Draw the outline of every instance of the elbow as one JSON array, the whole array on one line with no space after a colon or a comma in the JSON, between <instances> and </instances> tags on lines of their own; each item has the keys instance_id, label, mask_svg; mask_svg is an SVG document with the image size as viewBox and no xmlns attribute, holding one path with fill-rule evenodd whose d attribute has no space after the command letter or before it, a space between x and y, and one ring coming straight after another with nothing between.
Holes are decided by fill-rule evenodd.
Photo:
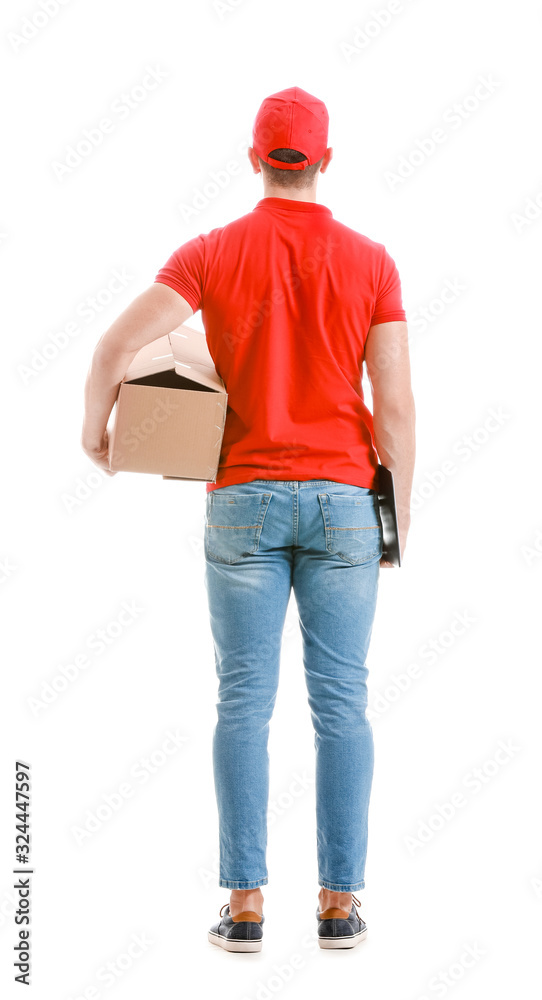
<instances>
[{"instance_id":1,"label":"elbow","mask_svg":"<svg viewBox=\"0 0 542 1000\"><path fill-rule=\"evenodd\" d=\"M130 362L138 352L137 349L128 350L109 338L104 334L97 344L93 356L93 365L98 368L108 370L112 368L117 368L125 363L127 368Z\"/></svg>"}]
</instances>

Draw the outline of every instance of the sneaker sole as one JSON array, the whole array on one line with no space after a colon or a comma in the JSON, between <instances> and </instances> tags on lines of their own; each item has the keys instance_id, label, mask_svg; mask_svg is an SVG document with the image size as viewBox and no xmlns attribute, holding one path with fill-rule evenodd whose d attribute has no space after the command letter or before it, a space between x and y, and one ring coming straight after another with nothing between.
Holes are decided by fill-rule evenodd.
<instances>
[{"instance_id":1,"label":"sneaker sole","mask_svg":"<svg viewBox=\"0 0 542 1000\"><path fill-rule=\"evenodd\" d=\"M318 941L320 949L338 949L353 948L363 940L366 938L367 934L367 928L356 934L337 937L325 937L319 936Z\"/></svg>"},{"instance_id":2,"label":"sneaker sole","mask_svg":"<svg viewBox=\"0 0 542 1000\"><path fill-rule=\"evenodd\" d=\"M262 945L262 939L257 940L241 940L227 939L221 935L208 931L208 940L212 943L222 948L231 952L257 952L261 951Z\"/></svg>"}]
</instances>

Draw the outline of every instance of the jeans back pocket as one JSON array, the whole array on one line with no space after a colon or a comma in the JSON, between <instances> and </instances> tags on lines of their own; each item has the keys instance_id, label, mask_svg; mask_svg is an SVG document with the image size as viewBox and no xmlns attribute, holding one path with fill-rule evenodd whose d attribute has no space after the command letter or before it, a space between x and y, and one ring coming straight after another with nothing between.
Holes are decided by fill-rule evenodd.
<instances>
[{"instance_id":1,"label":"jeans back pocket","mask_svg":"<svg viewBox=\"0 0 542 1000\"><path fill-rule=\"evenodd\" d=\"M377 493L365 494L342 494L320 493L318 497L324 522L327 552L355 565L361 564L381 558L383 549L383 533Z\"/></svg>"},{"instance_id":2,"label":"jeans back pocket","mask_svg":"<svg viewBox=\"0 0 542 1000\"><path fill-rule=\"evenodd\" d=\"M231 564L241 561L245 556L255 553L258 549L265 516L272 494L264 493L238 494L226 491L219 493L211 490L206 499L206 513L204 533L204 549L206 558L216 561Z\"/></svg>"}]
</instances>

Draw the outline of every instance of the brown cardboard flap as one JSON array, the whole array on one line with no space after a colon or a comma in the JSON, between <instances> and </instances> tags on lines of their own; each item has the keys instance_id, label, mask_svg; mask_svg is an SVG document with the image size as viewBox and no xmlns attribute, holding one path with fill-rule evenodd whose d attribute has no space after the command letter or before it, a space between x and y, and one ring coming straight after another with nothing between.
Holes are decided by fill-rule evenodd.
<instances>
[{"instance_id":1,"label":"brown cardboard flap","mask_svg":"<svg viewBox=\"0 0 542 1000\"><path fill-rule=\"evenodd\" d=\"M132 379L154 374L161 371L175 368L175 360L171 346L169 335L166 335L142 347L132 360L122 381L128 382Z\"/></svg>"},{"instance_id":2,"label":"brown cardboard flap","mask_svg":"<svg viewBox=\"0 0 542 1000\"><path fill-rule=\"evenodd\" d=\"M207 346L205 335L183 324L169 334L170 345L175 359L175 369L177 373L219 391L224 391L225 385L216 372L213 361Z\"/></svg>"},{"instance_id":3,"label":"brown cardboard flap","mask_svg":"<svg viewBox=\"0 0 542 1000\"><path fill-rule=\"evenodd\" d=\"M223 392L225 388L224 384L218 375L213 370L201 365L190 364L179 361L175 363L175 371L178 375L192 380L202 385L214 390Z\"/></svg>"},{"instance_id":4,"label":"brown cardboard flap","mask_svg":"<svg viewBox=\"0 0 542 1000\"><path fill-rule=\"evenodd\" d=\"M213 361L207 346L205 335L182 324L172 332L144 346L133 359L124 377L124 382L170 370L175 371L178 375L196 382L216 391L224 392L226 387L214 368Z\"/></svg>"}]
</instances>

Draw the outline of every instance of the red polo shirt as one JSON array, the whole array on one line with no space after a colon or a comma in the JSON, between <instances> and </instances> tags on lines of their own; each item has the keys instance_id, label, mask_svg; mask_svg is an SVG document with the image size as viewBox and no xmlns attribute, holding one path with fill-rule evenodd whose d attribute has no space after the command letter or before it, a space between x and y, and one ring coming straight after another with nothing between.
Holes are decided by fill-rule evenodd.
<instances>
[{"instance_id":1,"label":"red polo shirt","mask_svg":"<svg viewBox=\"0 0 542 1000\"><path fill-rule=\"evenodd\" d=\"M331 210L318 203L266 196L247 214L226 225L193 238L174 251L154 279L178 291L195 311L201 309L208 349L229 396L217 480L206 484L206 491L258 479L295 480L323 479L376 489L377 454L374 446L372 416L364 402L361 377L365 341L370 325L405 319L398 268L383 246L334 219Z\"/></svg>"}]
</instances>

